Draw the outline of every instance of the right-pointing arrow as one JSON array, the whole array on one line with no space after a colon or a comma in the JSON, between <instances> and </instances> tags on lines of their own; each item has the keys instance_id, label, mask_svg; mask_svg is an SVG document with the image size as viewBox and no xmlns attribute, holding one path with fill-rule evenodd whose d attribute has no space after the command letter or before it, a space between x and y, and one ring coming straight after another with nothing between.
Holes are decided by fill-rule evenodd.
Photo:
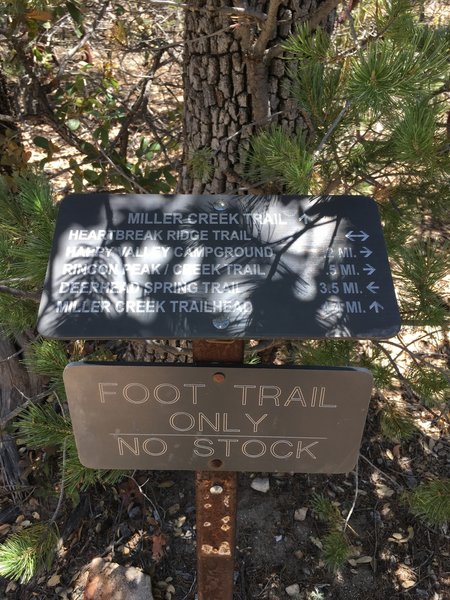
<instances>
[{"instance_id":1,"label":"right-pointing arrow","mask_svg":"<svg viewBox=\"0 0 450 600\"><path fill-rule=\"evenodd\" d=\"M376 301L372 302L370 306L369 305L370 310L374 310L377 313L381 312L380 311L380 310L384 310L384 308L381 304Z\"/></svg>"},{"instance_id":2,"label":"right-pointing arrow","mask_svg":"<svg viewBox=\"0 0 450 600\"><path fill-rule=\"evenodd\" d=\"M368 263L367 262L365 267L363 267L363 271L365 271L369 276L373 274L376 270L375 268Z\"/></svg>"},{"instance_id":3,"label":"right-pointing arrow","mask_svg":"<svg viewBox=\"0 0 450 600\"><path fill-rule=\"evenodd\" d=\"M368 257L373 253L370 249L364 246L359 252L365 257L367 258Z\"/></svg>"}]
</instances>

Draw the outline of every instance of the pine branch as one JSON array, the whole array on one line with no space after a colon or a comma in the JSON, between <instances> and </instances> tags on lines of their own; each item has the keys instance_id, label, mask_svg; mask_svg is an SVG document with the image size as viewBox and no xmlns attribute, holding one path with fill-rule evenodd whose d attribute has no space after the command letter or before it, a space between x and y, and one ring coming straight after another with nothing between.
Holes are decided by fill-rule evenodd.
<instances>
[{"instance_id":1,"label":"pine branch","mask_svg":"<svg viewBox=\"0 0 450 600\"><path fill-rule=\"evenodd\" d=\"M36 302L40 302L41 293L39 293L21 290L4 285L0 285L0 293L4 293L19 298L29 300Z\"/></svg>"},{"instance_id":2,"label":"pine branch","mask_svg":"<svg viewBox=\"0 0 450 600\"><path fill-rule=\"evenodd\" d=\"M349 100L347 100L344 106L323 137L314 153L315 160L320 154L335 130L338 126L350 108L351 104Z\"/></svg>"},{"instance_id":3,"label":"pine branch","mask_svg":"<svg viewBox=\"0 0 450 600\"><path fill-rule=\"evenodd\" d=\"M266 21L261 26L261 32L251 48L251 54L254 60L258 58L262 59L267 46L277 27L277 18L278 10L281 4L282 0L269 0L269 7Z\"/></svg>"}]
</instances>

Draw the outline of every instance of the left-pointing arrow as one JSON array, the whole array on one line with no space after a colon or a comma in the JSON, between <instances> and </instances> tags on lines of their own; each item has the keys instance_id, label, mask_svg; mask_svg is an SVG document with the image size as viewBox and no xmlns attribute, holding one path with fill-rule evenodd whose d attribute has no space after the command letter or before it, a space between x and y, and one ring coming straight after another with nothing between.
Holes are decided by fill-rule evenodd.
<instances>
[{"instance_id":1,"label":"left-pointing arrow","mask_svg":"<svg viewBox=\"0 0 450 600\"><path fill-rule=\"evenodd\" d=\"M374 283L376 282L370 282L366 287L369 291L375 294L375 292L376 294L378 289L379 291L379 286Z\"/></svg>"}]
</instances>

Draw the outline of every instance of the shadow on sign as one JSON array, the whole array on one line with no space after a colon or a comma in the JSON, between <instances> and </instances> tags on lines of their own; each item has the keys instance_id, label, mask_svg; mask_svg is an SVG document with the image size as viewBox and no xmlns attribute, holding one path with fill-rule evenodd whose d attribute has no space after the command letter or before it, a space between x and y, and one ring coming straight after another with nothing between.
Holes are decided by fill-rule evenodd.
<instances>
[{"instance_id":1,"label":"shadow on sign","mask_svg":"<svg viewBox=\"0 0 450 600\"><path fill-rule=\"evenodd\" d=\"M48 337L135 338L166 337L204 338L213 337L263 337L310 338L333 337L374 338L392 336L399 328L399 318L376 205L371 199L363 197L195 196L118 196L99 194L67 197L62 203L39 316L39 331Z\"/></svg>"}]
</instances>

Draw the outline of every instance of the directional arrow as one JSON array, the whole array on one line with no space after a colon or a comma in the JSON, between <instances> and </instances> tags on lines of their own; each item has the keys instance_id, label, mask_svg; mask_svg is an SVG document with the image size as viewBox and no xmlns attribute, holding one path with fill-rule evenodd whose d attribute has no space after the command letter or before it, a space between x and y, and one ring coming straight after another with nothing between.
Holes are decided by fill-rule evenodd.
<instances>
[{"instance_id":1,"label":"directional arrow","mask_svg":"<svg viewBox=\"0 0 450 600\"><path fill-rule=\"evenodd\" d=\"M349 239L350 241L354 241L360 239L360 241L366 241L369 237L369 236L366 232L361 230L360 233L356 233L351 230L351 231L346 234L345 237Z\"/></svg>"},{"instance_id":2,"label":"directional arrow","mask_svg":"<svg viewBox=\"0 0 450 600\"><path fill-rule=\"evenodd\" d=\"M378 289L379 289L379 286L375 284L375 282L371 281L366 287L369 291L375 294L376 294Z\"/></svg>"},{"instance_id":3,"label":"directional arrow","mask_svg":"<svg viewBox=\"0 0 450 600\"><path fill-rule=\"evenodd\" d=\"M305 225L312 221L312 218L310 217L305 213L303 213L303 214L299 219L299 221L303 221Z\"/></svg>"},{"instance_id":4,"label":"directional arrow","mask_svg":"<svg viewBox=\"0 0 450 600\"><path fill-rule=\"evenodd\" d=\"M376 270L374 267L367 263L366 264L365 268L364 266L362 270L366 272L368 276L372 275Z\"/></svg>"},{"instance_id":5,"label":"directional arrow","mask_svg":"<svg viewBox=\"0 0 450 600\"><path fill-rule=\"evenodd\" d=\"M370 310L374 310L377 314L378 312L379 314L380 310L384 310L384 308L381 304L376 301L373 301L369 307Z\"/></svg>"},{"instance_id":6,"label":"directional arrow","mask_svg":"<svg viewBox=\"0 0 450 600\"><path fill-rule=\"evenodd\" d=\"M369 248L365 247L363 247L359 252L365 257L367 258L368 257L373 253Z\"/></svg>"}]
</instances>

